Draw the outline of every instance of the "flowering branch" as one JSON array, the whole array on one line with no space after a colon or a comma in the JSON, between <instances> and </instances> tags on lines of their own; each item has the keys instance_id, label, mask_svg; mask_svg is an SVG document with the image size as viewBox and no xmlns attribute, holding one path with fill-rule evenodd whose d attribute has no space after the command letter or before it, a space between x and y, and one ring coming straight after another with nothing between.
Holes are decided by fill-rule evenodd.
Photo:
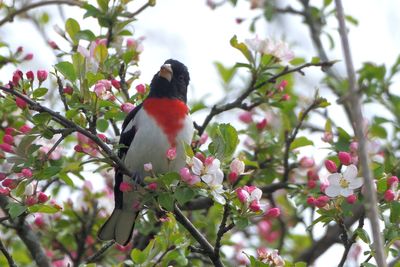
<instances>
[{"instance_id":1,"label":"flowering branch","mask_svg":"<svg viewBox=\"0 0 400 267\"><path fill-rule=\"evenodd\" d=\"M230 230L234 227L234 223L232 223L227 226L226 227L227 220L229 216L229 203L226 203L224 206L224 211L220 226L217 235L216 242L214 250L215 255L219 256L221 244L221 240L224 234Z\"/></svg>"},{"instance_id":2,"label":"flowering branch","mask_svg":"<svg viewBox=\"0 0 400 267\"><path fill-rule=\"evenodd\" d=\"M17 266L14 261L11 255L4 246L4 245L0 239L0 251L3 253L7 260L9 266L12 267L17 267Z\"/></svg>"},{"instance_id":3,"label":"flowering branch","mask_svg":"<svg viewBox=\"0 0 400 267\"><path fill-rule=\"evenodd\" d=\"M28 5L25 6L8 14L5 18L0 21L0 26L1 26L7 22L12 22L15 16L26 12L32 9L48 5L52 5L57 4L57 5L64 4L68 5L75 6L83 7L84 3L84 2L72 0L51 0L47 1L39 1L39 2Z\"/></svg>"},{"instance_id":4,"label":"flowering branch","mask_svg":"<svg viewBox=\"0 0 400 267\"><path fill-rule=\"evenodd\" d=\"M387 266L385 258L384 245L383 239L380 230L379 222L378 203L373 179L371 171L369 167L369 161L366 143L366 134L363 126L363 115L361 109L361 98L358 92L356 81L356 77L349 44L344 16L344 12L341 0L335 0L338 23L339 23L339 30L346 66L349 84L349 90L351 97L349 97L349 103L352 107L352 123L356 137L359 143L358 149L362 173L365 180L365 184L366 192L365 196L367 201L365 205L369 219L371 223L372 233L374 241L373 243L375 248L375 258L378 266L384 267Z\"/></svg>"}]
</instances>

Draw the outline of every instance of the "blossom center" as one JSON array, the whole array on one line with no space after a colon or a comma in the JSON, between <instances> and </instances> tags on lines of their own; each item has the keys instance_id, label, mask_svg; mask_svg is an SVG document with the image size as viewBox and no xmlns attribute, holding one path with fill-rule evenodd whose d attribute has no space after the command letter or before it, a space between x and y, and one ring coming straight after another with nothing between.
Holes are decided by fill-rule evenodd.
<instances>
[{"instance_id":1,"label":"blossom center","mask_svg":"<svg viewBox=\"0 0 400 267\"><path fill-rule=\"evenodd\" d=\"M349 181L343 178L341 178L339 182L340 186L343 188L348 188L348 187L350 183Z\"/></svg>"}]
</instances>

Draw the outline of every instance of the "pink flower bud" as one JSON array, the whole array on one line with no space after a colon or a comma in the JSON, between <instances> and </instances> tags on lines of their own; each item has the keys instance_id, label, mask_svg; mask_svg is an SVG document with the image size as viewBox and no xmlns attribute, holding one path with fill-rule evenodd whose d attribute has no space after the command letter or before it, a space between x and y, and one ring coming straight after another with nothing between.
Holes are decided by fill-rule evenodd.
<instances>
[{"instance_id":1,"label":"pink flower bud","mask_svg":"<svg viewBox=\"0 0 400 267\"><path fill-rule=\"evenodd\" d=\"M309 168L313 167L315 163L314 159L305 156L301 158L299 162L300 166L300 167L305 168Z\"/></svg>"},{"instance_id":2,"label":"pink flower bud","mask_svg":"<svg viewBox=\"0 0 400 267\"><path fill-rule=\"evenodd\" d=\"M23 133L24 134L30 133L29 132L33 129L31 127L25 124L26 125L22 125L19 129L19 131Z\"/></svg>"},{"instance_id":3,"label":"pink flower bud","mask_svg":"<svg viewBox=\"0 0 400 267\"><path fill-rule=\"evenodd\" d=\"M228 179L231 184L232 182L232 184L236 182L239 176L236 172L230 172L228 175Z\"/></svg>"},{"instance_id":4,"label":"pink flower bud","mask_svg":"<svg viewBox=\"0 0 400 267\"><path fill-rule=\"evenodd\" d=\"M325 160L325 163L324 163L327 170L331 173L335 173L337 172L337 168L336 163L331 160Z\"/></svg>"},{"instance_id":5,"label":"pink flower bud","mask_svg":"<svg viewBox=\"0 0 400 267\"><path fill-rule=\"evenodd\" d=\"M237 188L236 191L237 196L240 202L242 203L246 203L249 199L250 195L249 192L248 192L242 188Z\"/></svg>"},{"instance_id":6,"label":"pink flower bud","mask_svg":"<svg viewBox=\"0 0 400 267\"><path fill-rule=\"evenodd\" d=\"M247 111L242 113L239 116L239 120L247 124L251 123L252 121L253 123L252 113Z\"/></svg>"},{"instance_id":7,"label":"pink flower bud","mask_svg":"<svg viewBox=\"0 0 400 267\"><path fill-rule=\"evenodd\" d=\"M12 127L6 127L5 132L6 135L12 135L12 136L16 134L16 130Z\"/></svg>"},{"instance_id":8,"label":"pink flower bud","mask_svg":"<svg viewBox=\"0 0 400 267\"><path fill-rule=\"evenodd\" d=\"M172 147L168 149L166 153L166 155L167 159L171 161L175 159L177 155L176 147Z\"/></svg>"},{"instance_id":9,"label":"pink flower bud","mask_svg":"<svg viewBox=\"0 0 400 267\"><path fill-rule=\"evenodd\" d=\"M29 81L32 82L34 79L34 75L33 71L28 71L27 73L26 71L26 76Z\"/></svg>"},{"instance_id":10,"label":"pink flower bud","mask_svg":"<svg viewBox=\"0 0 400 267\"><path fill-rule=\"evenodd\" d=\"M354 204L357 200L357 196L353 194L349 196L346 198L347 203L350 204Z\"/></svg>"},{"instance_id":11,"label":"pink flower bud","mask_svg":"<svg viewBox=\"0 0 400 267\"><path fill-rule=\"evenodd\" d=\"M215 159L214 157L210 156L208 157L204 160L204 164L207 166L213 165L212 164Z\"/></svg>"},{"instance_id":12,"label":"pink flower bud","mask_svg":"<svg viewBox=\"0 0 400 267\"><path fill-rule=\"evenodd\" d=\"M132 38L128 38L126 41L126 46L130 48L135 48L137 43L136 40Z\"/></svg>"},{"instance_id":13,"label":"pink flower bud","mask_svg":"<svg viewBox=\"0 0 400 267\"><path fill-rule=\"evenodd\" d=\"M196 152L195 157L200 160L200 161L204 163L206 159L206 158L203 153L199 152Z\"/></svg>"},{"instance_id":14,"label":"pink flower bud","mask_svg":"<svg viewBox=\"0 0 400 267\"><path fill-rule=\"evenodd\" d=\"M307 181L307 186L310 190L311 189L315 188L317 184L315 180L314 180L311 179Z\"/></svg>"},{"instance_id":15,"label":"pink flower bud","mask_svg":"<svg viewBox=\"0 0 400 267\"><path fill-rule=\"evenodd\" d=\"M12 145L14 144L14 137L12 135L6 134L3 136L3 142L7 144Z\"/></svg>"},{"instance_id":16,"label":"pink flower bud","mask_svg":"<svg viewBox=\"0 0 400 267\"><path fill-rule=\"evenodd\" d=\"M33 174L32 175L32 170L29 168L23 168L21 172L22 175L27 178L31 178Z\"/></svg>"},{"instance_id":17,"label":"pink flower bud","mask_svg":"<svg viewBox=\"0 0 400 267\"><path fill-rule=\"evenodd\" d=\"M106 92L107 91L106 88L103 83L97 83L94 88L95 89L93 89L95 93L98 98L102 98L103 96Z\"/></svg>"},{"instance_id":18,"label":"pink flower bud","mask_svg":"<svg viewBox=\"0 0 400 267\"><path fill-rule=\"evenodd\" d=\"M145 94L146 92L146 86L144 84L140 84L135 87L138 93L141 94Z\"/></svg>"},{"instance_id":19,"label":"pink flower bud","mask_svg":"<svg viewBox=\"0 0 400 267\"><path fill-rule=\"evenodd\" d=\"M100 138L98 139L100 139L104 142L107 142L108 139L107 139L106 135L100 133L96 135Z\"/></svg>"},{"instance_id":20,"label":"pink flower bud","mask_svg":"<svg viewBox=\"0 0 400 267\"><path fill-rule=\"evenodd\" d=\"M261 210L261 208L260 204L258 200L254 200L250 203L249 208L250 210L254 212L257 212Z\"/></svg>"},{"instance_id":21,"label":"pink flower bud","mask_svg":"<svg viewBox=\"0 0 400 267\"><path fill-rule=\"evenodd\" d=\"M284 94L283 96L282 94L281 101L286 101L290 100L290 95L286 94Z\"/></svg>"},{"instance_id":22,"label":"pink flower bud","mask_svg":"<svg viewBox=\"0 0 400 267\"><path fill-rule=\"evenodd\" d=\"M49 197L43 192L39 192L38 195L38 199L39 203L44 203L48 201Z\"/></svg>"},{"instance_id":23,"label":"pink flower bud","mask_svg":"<svg viewBox=\"0 0 400 267\"><path fill-rule=\"evenodd\" d=\"M63 88L63 93L68 95L72 95L73 93L73 88L72 87L67 85L67 86Z\"/></svg>"},{"instance_id":24,"label":"pink flower bud","mask_svg":"<svg viewBox=\"0 0 400 267\"><path fill-rule=\"evenodd\" d=\"M14 153L13 147L9 144L5 143L1 144L0 145L0 150L1 150L8 153Z\"/></svg>"},{"instance_id":25,"label":"pink flower bud","mask_svg":"<svg viewBox=\"0 0 400 267\"><path fill-rule=\"evenodd\" d=\"M188 168L184 167L179 172L181 179L186 183L190 185L193 185L199 183L201 181L199 177L190 173L190 170Z\"/></svg>"},{"instance_id":26,"label":"pink flower bud","mask_svg":"<svg viewBox=\"0 0 400 267\"><path fill-rule=\"evenodd\" d=\"M2 181L7 177L5 173L0 172L0 181Z\"/></svg>"},{"instance_id":27,"label":"pink flower bud","mask_svg":"<svg viewBox=\"0 0 400 267\"><path fill-rule=\"evenodd\" d=\"M199 141L199 143L200 145L205 144L208 138L208 134L207 133L203 133L200 138Z\"/></svg>"},{"instance_id":28,"label":"pink flower bud","mask_svg":"<svg viewBox=\"0 0 400 267\"><path fill-rule=\"evenodd\" d=\"M5 196L10 194L10 190L7 188L0 188L0 195L1 195Z\"/></svg>"},{"instance_id":29,"label":"pink flower bud","mask_svg":"<svg viewBox=\"0 0 400 267\"><path fill-rule=\"evenodd\" d=\"M98 45L102 45L107 46L108 43L106 38L101 38L103 39L98 39L94 42Z\"/></svg>"},{"instance_id":30,"label":"pink flower bud","mask_svg":"<svg viewBox=\"0 0 400 267\"><path fill-rule=\"evenodd\" d=\"M264 119L256 124L256 128L260 131L262 131L267 125L267 121L264 117Z\"/></svg>"},{"instance_id":31,"label":"pink flower bud","mask_svg":"<svg viewBox=\"0 0 400 267\"><path fill-rule=\"evenodd\" d=\"M55 41L48 41L49 46L53 49L56 50L60 49L59 48L57 44L56 45Z\"/></svg>"},{"instance_id":32,"label":"pink flower bud","mask_svg":"<svg viewBox=\"0 0 400 267\"><path fill-rule=\"evenodd\" d=\"M308 196L306 201L308 205L313 206L315 206L316 202L316 199L312 196Z\"/></svg>"},{"instance_id":33,"label":"pink flower bud","mask_svg":"<svg viewBox=\"0 0 400 267\"><path fill-rule=\"evenodd\" d=\"M48 72L45 70L38 70L37 73L37 77L40 83L41 83L46 80L48 76Z\"/></svg>"},{"instance_id":34,"label":"pink flower bud","mask_svg":"<svg viewBox=\"0 0 400 267\"><path fill-rule=\"evenodd\" d=\"M358 149L358 142L352 141L354 142L351 142L349 146L349 150L354 153L357 153Z\"/></svg>"},{"instance_id":35,"label":"pink flower bud","mask_svg":"<svg viewBox=\"0 0 400 267\"><path fill-rule=\"evenodd\" d=\"M17 53L22 53L23 51L23 47L21 46L20 45L17 49Z\"/></svg>"},{"instance_id":36,"label":"pink flower bud","mask_svg":"<svg viewBox=\"0 0 400 267\"><path fill-rule=\"evenodd\" d=\"M320 139L323 141L327 143L331 143L333 140L333 136L332 132L324 132L324 136Z\"/></svg>"},{"instance_id":37,"label":"pink flower bud","mask_svg":"<svg viewBox=\"0 0 400 267\"><path fill-rule=\"evenodd\" d=\"M7 187L11 189L17 188L16 187L18 183L16 180L8 178L7 178L3 180L2 185L5 187Z\"/></svg>"},{"instance_id":38,"label":"pink flower bud","mask_svg":"<svg viewBox=\"0 0 400 267\"><path fill-rule=\"evenodd\" d=\"M279 217L281 213L279 208L278 208L274 207L276 208L271 208L267 211L265 215L270 218L275 218Z\"/></svg>"},{"instance_id":39,"label":"pink flower bud","mask_svg":"<svg viewBox=\"0 0 400 267\"><path fill-rule=\"evenodd\" d=\"M149 190L154 191L157 189L157 183L155 182L151 182L153 183L148 184L148 186L147 186Z\"/></svg>"},{"instance_id":40,"label":"pink flower bud","mask_svg":"<svg viewBox=\"0 0 400 267\"><path fill-rule=\"evenodd\" d=\"M22 71L18 70L14 71L12 79L12 81L14 85L14 86L18 86L21 79L23 79L23 75Z\"/></svg>"},{"instance_id":41,"label":"pink flower bud","mask_svg":"<svg viewBox=\"0 0 400 267\"><path fill-rule=\"evenodd\" d=\"M286 80L282 80L278 85L277 87L278 91L282 92L288 84L288 81Z\"/></svg>"},{"instance_id":42,"label":"pink flower bud","mask_svg":"<svg viewBox=\"0 0 400 267\"><path fill-rule=\"evenodd\" d=\"M19 97L17 97L15 101L17 106L22 109L25 109L27 106L28 105L26 101Z\"/></svg>"},{"instance_id":43,"label":"pink flower bud","mask_svg":"<svg viewBox=\"0 0 400 267\"><path fill-rule=\"evenodd\" d=\"M34 53L30 53L26 54L24 58L22 59L26 61L32 60L34 55L32 54Z\"/></svg>"},{"instance_id":44,"label":"pink flower bud","mask_svg":"<svg viewBox=\"0 0 400 267\"><path fill-rule=\"evenodd\" d=\"M230 171L236 173L237 175L241 175L243 172L244 174L245 166L244 162L237 158L236 158L231 162L230 167Z\"/></svg>"},{"instance_id":45,"label":"pink flower bud","mask_svg":"<svg viewBox=\"0 0 400 267\"><path fill-rule=\"evenodd\" d=\"M317 207L321 208L325 206L328 202L329 201L329 197L324 195L323 195L321 196L320 196L316 199L315 204Z\"/></svg>"},{"instance_id":46,"label":"pink flower bud","mask_svg":"<svg viewBox=\"0 0 400 267\"><path fill-rule=\"evenodd\" d=\"M317 172L315 171L317 170L311 169L307 171L307 176L309 180L319 180L319 176Z\"/></svg>"},{"instance_id":47,"label":"pink flower bud","mask_svg":"<svg viewBox=\"0 0 400 267\"><path fill-rule=\"evenodd\" d=\"M125 192L129 192L133 191L133 187L132 184L125 182L121 182L121 183L119 187L120 191Z\"/></svg>"},{"instance_id":48,"label":"pink flower bud","mask_svg":"<svg viewBox=\"0 0 400 267\"><path fill-rule=\"evenodd\" d=\"M34 224L39 228L44 228L45 224L45 222L42 215L39 213L34 215L37 217L35 217Z\"/></svg>"},{"instance_id":49,"label":"pink flower bud","mask_svg":"<svg viewBox=\"0 0 400 267\"><path fill-rule=\"evenodd\" d=\"M392 184L395 189L398 187L399 181L399 180L397 176L392 176L388 178L387 181L387 185L390 187L392 187Z\"/></svg>"},{"instance_id":50,"label":"pink flower bud","mask_svg":"<svg viewBox=\"0 0 400 267\"><path fill-rule=\"evenodd\" d=\"M395 197L395 193L392 190L388 189L390 190L386 190L384 194L384 197L385 201L390 202L394 200L396 196Z\"/></svg>"},{"instance_id":51,"label":"pink flower bud","mask_svg":"<svg viewBox=\"0 0 400 267\"><path fill-rule=\"evenodd\" d=\"M120 108L123 112L128 113L134 109L135 107L132 103L126 102L127 103L123 103L120 107Z\"/></svg>"},{"instance_id":52,"label":"pink flower bud","mask_svg":"<svg viewBox=\"0 0 400 267\"><path fill-rule=\"evenodd\" d=\"M153 169L152 163L147 163L145 164L144 165L144 170L147 172L151 172Z\"/></svg>"},{"instance_id":53,"label":"pink flower bud","mask_svg":"<svg viewBox=\"0 0 400 267\"><path fill-rule=\"evenodd\" d=\"M340 151L338 154L339 161L344 165L348 166L349 165L352 163L352 159L350 153L346 152Z\"/></svg>"},{"instance_id":54,"label":"pink flower bud","mask_svg":"<svg viewBox=\"0 0 400 267\"><path fill-rule=\"evenodd\" d=\"M75 145L74 148L75 151L79 153L82 153L83 151L83 147L80 145Z\"/></svg>"},{"instance_id":55,"label":"pink flower bud","mask_svg":"<svg viewBox=\"0 0 400 267\"><path fill-rule=\"evenodd\" d=\"M119 81L115 79L112 79L111 82L112 85L115 89L119 90L121 87L121 85Z\"/></svg>"},{"instance_id":56,"label":"pink flower bud","mask_svg":"<svg viewBox=\"0 0 400 267\"><path fill-rule=\"evenodd\" d=\"M36 197L34 196L28 196L25 201L25 203L27 206L31 206L37 204L38 201Z\"/></svg>"}]
</instances>

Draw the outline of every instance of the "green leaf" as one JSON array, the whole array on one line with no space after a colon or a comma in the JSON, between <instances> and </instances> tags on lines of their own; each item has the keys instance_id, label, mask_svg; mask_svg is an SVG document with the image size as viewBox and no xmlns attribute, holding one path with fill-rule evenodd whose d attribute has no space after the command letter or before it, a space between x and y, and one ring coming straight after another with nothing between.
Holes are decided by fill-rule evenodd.
<instances>
[{"instance_id":1,"label":"green leaf","mask_svg":"<svg viewBox=\"0 0 400 267\"><path fill-rule=\"evenodd\" d=\"M18 203L10 203L7 205L8 211L9 213L11 218L14 219L25 212L27 209L27 207L22 205Z\"/></svg>"},{"instance_id":2,"label":"green leaf","mask_svg":"<svg viewBox=\"0 0 400 267\"><path fill-rule=\"evenodd\" d=\"M41 113L37 114L32 117L33 121L37 124L42 124L42 125L47 123L47 122L51 120L52 116L48 113L46 112Z\"/></svg>"},{"instance_id":3,"label":"green leaf","mask_svg":"<svg viewBox=\"0 0 400 267\"><path fill-rule=\"evenodd\" d=\"M358 227L355 231L355 232L361 240L367 244L370 244L371 242L368 234L365 229L359 228Z\"/></svg>"},{"instance_id":4,"label":"green leaf","mask_svg":"<svg viewBox=\"0 0 400 267\"><path fill-rule=\"evenodd\" d=\"M88 87L92 87L97 81L104 79L104 75L100 73L96 73L88 72L86 75L87 80L88 84Z\"/></svg>"},{"instance_id":5,"label":"green leaf","mask_svg":"<svg viewBox=\"0 0 400 267\"><path fill-rule=\"evenodd\" d=\"M196 103L192 105L191 104L190 114L192 114L196 112L197 111L205 109L207 106L202 102L198 102Z\"/></svg>"},{"instance_id":6,"label":"green leaf","mask_svg":"<svg viewBox=\"0 0 400 267\"><path fill-rule=\"evenodd\" d=\"M363 267L376 267L376 265L366 262L363 262L363 264L362 262L360 266Z\"/></svg>"},{"instance_id":7,"label":"green leaf","mask_svg":"<svg viewBox=\"0 0 400 267\"><path fill-rule=\"evenodd\" d=\"M108 9L109 0L97 0L97 3L101 9L101 10L105 11L109 10Z\"/></svg>"},{"instance_id":8,"label":"green leaf","mask_svg":"<svg viewBox=\"0 0 400 267\"><path fill-rule=\"evenodd\" d=\"M291 64L295 66L297 66L305 63L305 59L303 58L294 58L294 59L290 61L290 65Z\"/></svg>"},{"instance_id":9,"label":"green leaf","mask_svg":"<svg viewBox=\"0 0 400 267\"><path fill-rule=\"evenodd\" d=\"M95 17L96 18L102 15L102 12L94 6L87 3L85 3L82 7L88 11L84 14L83 18L91 17Z\"/></svg>"},{"instance_id":10,"label":"green leaf","mask_svg":"<svg viewBox=\"0 0 400 267\"><path fill-rule=\"evenodd\" d=\"M296 262L294 265L294 267L307 267L307 263L305 262Z\"/></svg>"},{"instance_id":11,"label":"green leaf","mask_svg":"<svg viewBox=\"0 0 400 267\"><path fill-rule=\"evenodd\" d=\"M394 201L390 203L390 222L392 223L396 223L396 224L400 222L400 202Z\"/></svg>"},{"instance_id":12,"label":"green leaf","mask_svg":"<svg viewBox=\"0 0 400 267\"><path fill-rule=\"evenodd\" d=\"M210 144L209 148L218 159L223 160L231 157L233 154L239 142L238 134L235 128L229 124L220 124L215 127L210 134L211 138L214 141Z\"/></svg>"},{"instance_id":13,"label":"green leaf","mask_svg":"<svg viewBox=\"0 0 400 267\"><path fill-rule=\"evenodd\" d=\"M134 263L138 264L142 264L146 261L147 257L146 257L145 253L144 253L140 250L136 248L131 251L131 258L134 262Z\"/></svg>"},{"instance_id":14,"label":"green leaf","mask_svg":"<svg viewBox=\"0 0 400 267\"><path fill-rule=\"evenodd\" d=\"M387 180L386 178L382 178L378 180L376 184L377 185L377 189L378 193L384 193L387 189L388 185L387 187Z\"/></svg>"},{"instance_id":15,"label":"green leaf","mask_svg":"<svg viewBox=\"0 0 400 267\"><path fill-rule=\"evenodd\" d=\"M356 26L359 24L358 20L355 18L349 15L346 15L345 17L346 21L347 21L352 24Z\"/></svg>"},{"instance_id":16,"label":"green leaf","mask_svg":"<svg viewBox=\"0 0 400 267\"><path fill-rule=\"evenodd\" d=\"M297 138L291 143L290 148L291 150L301 147L311 145L313 145L313 142L305 137L303 136L304 137L299 137Z\"/></svg>"},{"instance_id":17,"label":"green leaf","mask_svg":"<svg viewBox=\"0 0 400 267\"><path fill-rule=\"evenodd\" d=\"M97 60L101 63L103 63L106 59L108 55L108 51L106 46L104 44L100 44L99 46L98 44L94 50L94 55Z\"/></svg>"},{"instance_id":18,"label":"green leaf","mask_svg":"<svg viewBox=\"0 0 400 267\"><path fill-rule=\"evenodd\" d=\"M320 58L318 57L314 57L311 59L311 62L312 64L316 64L320 62Z\"/></svg>"},{"instance_id":19,"label":"green leaf","mask_svg":"<svg viewBox=\"0 0 400 267\"><path fill-rule=\"evenodd\" d=\"M51 178L52 177L56 175L60 172L62 168L58 166L50 166L48 167L47 167L43 170L42 170L38 176L39 177L43 179Z\"/></svg>"},{"instance_id":20,"label":"green leaf","mask_svg":"<svg viewBox=\"0 0 400 267\"><path fill-rule=\"evenodd\" d=\"M20 182L15 190L15 196L20 197L24 192L27 184L27 180L24 180Z\"/></svg>"},{"instance_id":21,"label":"green leaf","mask_svg":"<svg viewBox=\"0 0 400 267\"><path fill-rule=\"evenodd\" d=\"M373 124L370 128L370 132L372 136L378 137L384 139L388 138L387 137L387 133L385 128L384 127L377 124Z\"/></svg>"},{"instance_id":22,"label":"green leaf","mask_svg":"<svg viewBox=\"0 0 400 267\"><path fill-rule=\"evenodd\" d=\"M72 82L74 82L77 78L73 64L69 62L65 61L66 62L61 62L56 64L55 67L58 71L62 73L64 77Z\"/></svg>"},{"instance_id":23,"label":"green leaf","mask_svg":"<svg viewBox=\"0 0 400 267\"><path fill-rule=\"evenodd\" d=\"M185 153L188 157L192 158L194 155L194 153L191 146L189 144L185 143L182 145L184 145Z\"/></svg>"},{"instance_id":24,"label":"green leaf","mask_svg":"<svg viewBox=\"0 0 400 267\"><path fill-rule=\"evenodd\" d=\"M39 88L35 90L34 90L33 94L33 98L38 98L44 96L48 91L48 89L46 88Z\"/></svg>"},{"instance_id":25,"label":"green leaf","mask_svg":"<svg viewBox=\"0 0 400 267\"><path fill-rule=\"evenodd\" d=\"M35 213L35 212L44 213L53 214L59 211L59 209L51 205L40 204L36 204L32 206L31 206L28 208L30 212Z\"/></svg>"},{"instance_id":26,"label":"green leaf","mask_svg":"<svg viewBox=\"0 0 400 267\"><path fill-rule=\"evenodd\" d=\"M237 36L235 35L231 38L230 42L231 46L239 50L246 58L249 62L253 62L253 58L249 50L245 44L241 42L240 44L237 40Z\"/></svg>"},{"instance_id":27,"label":"green leaf","mask_svg":"<svg viewBox=\"0 0 400 267\"><path fill-rule=\"evenodd\" d=\"M60 173L59 175L60 179L66 183L68 185L72 187L73 185L74 187L74 183L73 181L68 175L64 173Z\"/></svg>"},{"instance_id":28,"label":"green leaf","mask_svg":"<svg viewBox=\"0 0 400 267\"><path fill-rule=\"evenodd\" d=\"M193 189L186 187L178 187L175 192L174 195L176 199L180 205L184 205L187 202L191 200L192 200L195 195L195 191Z\"/></svg>"},{"instance_id":29,"label":"green leaf","mask_svg":"<svg viewBox=\"0 0 400 267\"><path fill-rule=\"evenodd\" d=\"M163 207L169 211L173 211L174 207L174 199L171 194L172 193L166 192L162 192L158 197L158 201L162 207Z\"/></svg>"},{"instance_id":30,"label":"green leaf","mask_svg":"<svg viewBox=\"0 0 400 267\"><path fill-rule=\"evenodd\" d=\"M339 127L337 127L338 133L340 138L342 138L346 140L347 141L348 141L352 138L351 137L343 128Z\"/></svg>"},{"instance_id":31,"label":"green leaf","mask_svg":"<svg viewBox=\"0 0 400 267\"><path fill-rule=\"evenodd\" d=\"M334 0L324 0L324 7L325 7L329 6L332 2Z\"/></svg>"},{"instance_id":32,"label":"green leaf","mask_svg":"<svg viewBox=\"0 0 400 267\"><path fill-rule=\"evenodd\" d=\"M80 31L80 26L78 22L74 19L73 18L69 18L66 22L65 26L66 32L67 32L74 43L75 44L77 44L79 40L77 39L75 35Z\"/></svg>"},{"instance_id":33,"label":"green leaf","mask_svg":"<svg viewBox=\"0 0 400 267\"><path fill-rule=\"evenodd\" d=\"M218 62L214 62L214 64L218 71L224 83L227 84L231 81L234 76L236 72L236 68L234 67L227 67L222 64L223 63Z\"/></svg>"},{"instance_id":34,"label":"green leaf","mask_svg":"<svg viewBox=\"0 0 400 267\"><path fill-rule=\"evenodd\" d=\"M180 180L180 176L179 174L175 172L170 172L172 173L168 173L159 178L159 179L165 186L169 187L174 181L179 180Z\"/></svg>"},{"instance_id":35,"label":"green leaf","mask_svg":"<svg viewBox=\"0 0 400 267\"><path fill-rule=\"evenodd\" d=\"M75 38L79 40L85 40L90 42L95 40L96 38L95 34L92 31L88 30L81 30L83 31L79 31L75 34Z\"/></svg>"},{"instance_id":36,"label":"green leaf","mask_svg":"<svg viewBox=\"0 0 400 267\"><path fill-rule=\"evenodd\" d=\"M109 125L108 121L104 119L98 119L97 122L97 128L100 132L104 132L108 129Z\"/></svg>"}]
</instances>

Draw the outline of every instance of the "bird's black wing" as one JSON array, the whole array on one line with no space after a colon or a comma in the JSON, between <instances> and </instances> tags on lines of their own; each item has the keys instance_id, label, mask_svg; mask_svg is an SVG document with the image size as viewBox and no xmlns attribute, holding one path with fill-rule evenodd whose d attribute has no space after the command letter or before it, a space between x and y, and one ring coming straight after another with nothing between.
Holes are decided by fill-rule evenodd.
<instances>
[{"instance_id":1,"label":"bird's black wing","mask_svg":"<svg viewBox=\"0 0 400 267\"><path fill-rule=\"evenodd\" d=\"M126 129L130 121L132 121L137 113L142 107L142 104L140 104L129 113L123 122L121 134L119 143L121 146L118 152L119 159L123 159L127 152L134 138L136 131L136 129L133 125L130 129ZM123 180L123 173L116 168L115 171L115 182L114 189L115 209L122 209L123 199L123 192L119 188Z\"/></svg>"}]
</instances>

